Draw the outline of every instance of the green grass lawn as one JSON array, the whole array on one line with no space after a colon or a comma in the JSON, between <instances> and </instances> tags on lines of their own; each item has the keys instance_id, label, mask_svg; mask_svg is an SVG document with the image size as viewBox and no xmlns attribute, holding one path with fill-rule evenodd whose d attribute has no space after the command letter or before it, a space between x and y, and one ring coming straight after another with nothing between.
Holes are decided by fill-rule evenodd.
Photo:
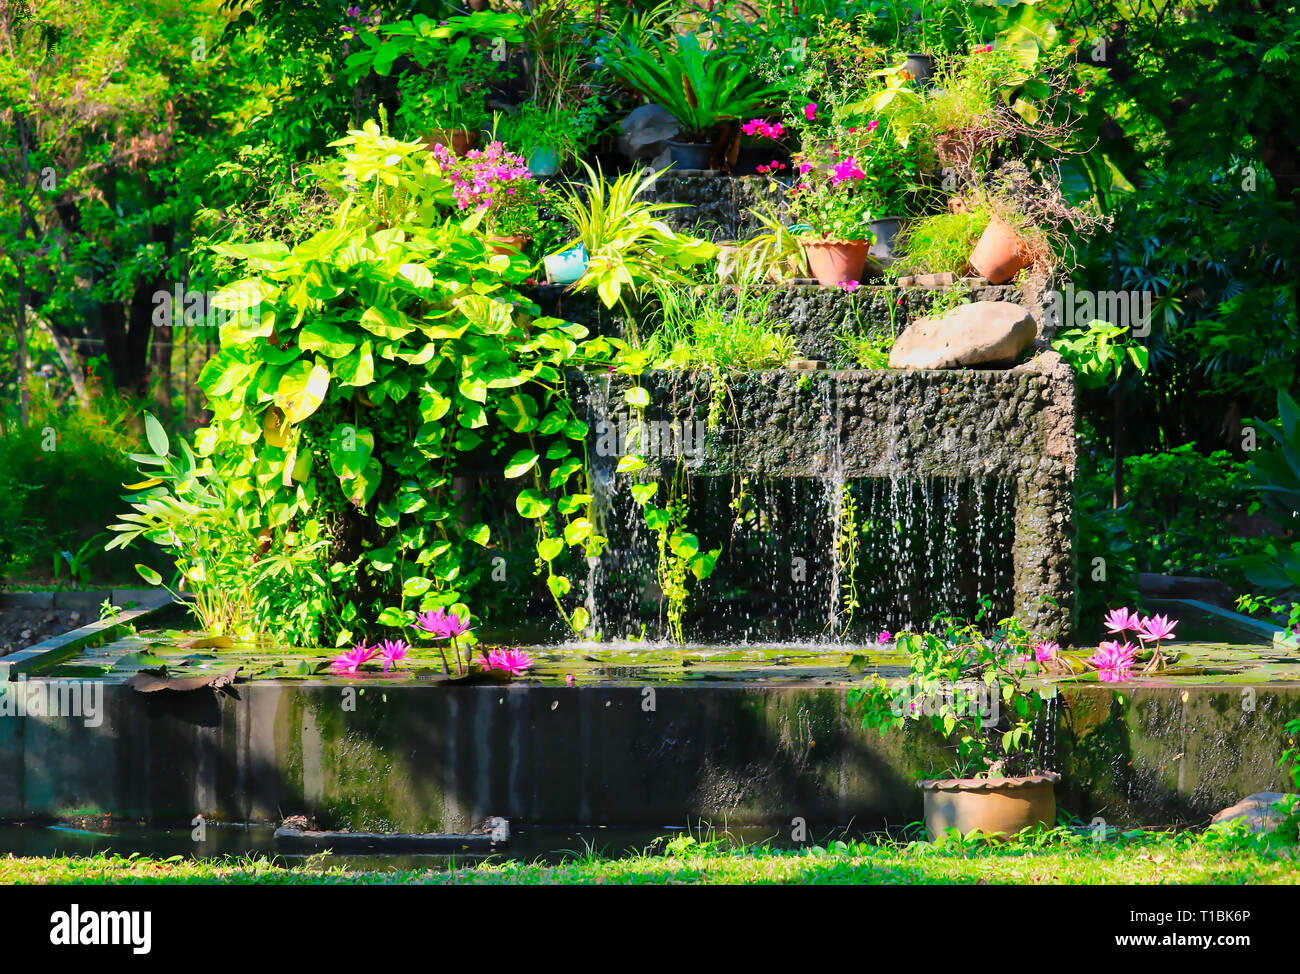
<instances>
[{"instance_id":1,"label":"green grass lawn","mask_svg":"<svg viewBox=\"0 0 1300 974\"><path fill-rule=\"evenodd\" d=\"M331 864L329 855L291 866L264 857L220 860L156 859L113 856L0 859L0 883L249 884L830 884L1300 884L1300 845L1267 843L1246 837L1182 834L1133 835L1099 844L1084 836L1055 833L1037 839L996 845L974 842L924 843L834 843L831 847L785 853L760 847L726 848L724 843L677 838L666 853L612 859L586 855L558 865L498 862L447 870L356 872Z\"/></svg>"}]
</instances>

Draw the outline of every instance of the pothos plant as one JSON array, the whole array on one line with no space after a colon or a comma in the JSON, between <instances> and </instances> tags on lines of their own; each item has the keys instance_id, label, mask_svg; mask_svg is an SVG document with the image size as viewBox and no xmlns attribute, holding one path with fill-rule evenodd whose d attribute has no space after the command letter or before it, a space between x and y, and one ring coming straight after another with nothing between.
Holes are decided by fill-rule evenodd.
<instances>
[{"instance_id":1,"label":"pothos plant","mask_svg":"<svg viewBox=\"0 0 1300 974\"><path fill-rule=\"evenodd\" d=\"M573 370L619 370L634 378L624 397L634 409L645 408L647 393L636 381L645 357L617 338L589 338L583 326L544 316L517 290L531 269L520 257L492 254L478 226L483 214L458 210L452 183L421 143L395 140L370 121L338 142L343 157L319 173L342 201L331 226L290 248L279 241L223 246L222 255L246 264L248 275L223 289L215 301L230 317L220 328L220 348L199 377L215 418L197 433L193 467L221 481L225 499L241 508L234 527L252 549L237 577L256 603L270 597L312 607L308 617L285 610L276 637L293 642L317 642L326 619L339 646L381 627L415 628L418 613L448 608L464 621L473 615L461 596L483 572L492 533L487 523L463 523L452 485L457 466L468 455L498 463L507 481L519 485L512 506L535 527L536 564L565 619L578 632L591 623L585 608L570 606L571 582L558 567L567 548L598 557L606 541L593 529L586 424L575 412L568 388ZM166 517L186 517L165 479L137 495ZM295 552L296 586L288 593L258 564L278 565L287 551ZM653 517L659 484L635 484L632 496ZM618 467L628 474L645 466L638 456L626 456ZM149 524L156 538L168 525Z\"/></svg>"},{"instance_id":2,"label":"pothos plant","mask_svg":"<svg viewBox=\"0 0 1300 974\"><path fill-rule=\"evenodd\" d=\"M892 684L875 674L865 685L850 691L849 701L863 713L863 726L877 728L882 736L891 728L901 728L914 721L926 721L945 738L952 753L948 770L952 777L997 777L1031 773L1034 756L1031 748L1036 720L1055 692L1049 687L1030 687L1028 680L1038 673L1037 652L1030 649L1032 638L1013 618L999 623L992 637L987 637L973 624L951 623L943 634L902 632L896 639L897 648L907 655L909 671L906 681Z\"/></svg>"}]
</instances>

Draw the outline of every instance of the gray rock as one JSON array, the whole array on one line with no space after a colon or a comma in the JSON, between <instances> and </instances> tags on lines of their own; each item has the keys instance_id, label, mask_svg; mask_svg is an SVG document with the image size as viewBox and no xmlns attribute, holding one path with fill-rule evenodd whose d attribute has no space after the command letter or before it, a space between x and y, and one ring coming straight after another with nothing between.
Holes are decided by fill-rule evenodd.
<instances>
[{"instance_id":1,"label":"gray rock","mask_svg":"<svg viewBox=\"0 0 1300 974\"><path fill-rule=\"evenodd\" d=\"M618 139L620 149L630 160L653 164L667 153L666 142L678 133L680 125L668 111L655 104L648 104L635 109L619 123L623 134Z\"/></svg>"},{"instance_id":2,"label":"gray rock","mask_svg":"<svg viewBox=\"0 0 1300 974\"><path fill-rule=\"evenodd\" d=\"M1010 366L1036 337L1037 327L1033 317L1024 307L1008 302L994 301L969 303L950 310L939 317L916 319L898 338L889 356L889 368L936 370L973 366Z\"/></svg>"},{"instance_id":3,"label":"gray rock","mask_svg":"<svg viewBox=\"0 0 1300 974\"><path fill-rule=\"evenodd\" d=\"M1233 821L1244 820L1249 831L1257 833L1269 833L1277 828L1282 819L1282 815L1276 807L1277 803L1288 796L1284 793L1266 792L1251 795L1234 805L1220 811L1212 818L1212 825L1218 825Z\"/></svg>"}]
</instances>

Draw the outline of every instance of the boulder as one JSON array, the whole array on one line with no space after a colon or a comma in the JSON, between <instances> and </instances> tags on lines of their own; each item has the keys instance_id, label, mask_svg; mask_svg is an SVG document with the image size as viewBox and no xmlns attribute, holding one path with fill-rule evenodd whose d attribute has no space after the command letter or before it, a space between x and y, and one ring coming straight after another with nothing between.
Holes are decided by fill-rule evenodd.
<instances>
[{"instance_id":1,"label":"boulder","mask_svg":"<svg viewBox=\"0 0 1300 974\"><path fill-rule=\"evenodd\" d=\"M618 140L620 150L634 162L653 164L667 153L666 142L679 132L680 124L667 110L655 104L646 104L635 109L620 122L621 134Z\"/></svg>"},{"instance_id":2,"label":"boulder","mask_svg":"<svg viewBox=\"0 0 1300 974\"><path fill-rule=\"evenodd\" d=\"M1010 366L1032 344L1038 331L1035 320L1027 309L1011 302L994 301L968 303L952 309L937 318L920 318L907 327L899 336L889 356L889 368L934 370L976 366Z\"/></svg>"},{"instance_id":3,"label":"boulder","mask_svg":"<svg viewBox=\"0 0 1300 974\"><path fill-rule=\"evenodd\" d=\"M1239 820L1244 820L1249 831L1256 833L1268 833L1277 828L1283 817L1275 805L1288 796L1284 793L1266 792L1251 795L1234 805L1220 811L1212 818L1212 826Z\"/></svg>"}]
</instances>

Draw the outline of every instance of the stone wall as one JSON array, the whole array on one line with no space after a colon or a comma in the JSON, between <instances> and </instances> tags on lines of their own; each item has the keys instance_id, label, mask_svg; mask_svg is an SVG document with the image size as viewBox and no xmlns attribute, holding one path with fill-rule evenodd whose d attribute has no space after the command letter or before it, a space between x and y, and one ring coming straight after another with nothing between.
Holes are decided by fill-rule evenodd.
<instances>
[{"instance_id":1,"label":"stone wall","mask_svg":"<svg viewBox=\"0 0 1300 974\"><path fill-rule=\"evenodd\" d=\"M649 474L665 478L678 459L696 475L744 474L777 478L989 478L1014 484L1014 608L1021 620L1043 637L1066 641L1073 632L1076 589L1072 485L1075 467L1075 387L1072 370L1053 352L1043 352L1028 363L1008 370L925 372L882 370L769 371L740 374L729 378L722 420L707 431L702 448L674 453L676 444L666 444ZM711 379L703 374L657 372L642 377L652 399L645 418L677 424L706 423L713 397ZM593 414L620 400L626 378L587 378L582 394Z\"/></svg>"}]
</instances>

